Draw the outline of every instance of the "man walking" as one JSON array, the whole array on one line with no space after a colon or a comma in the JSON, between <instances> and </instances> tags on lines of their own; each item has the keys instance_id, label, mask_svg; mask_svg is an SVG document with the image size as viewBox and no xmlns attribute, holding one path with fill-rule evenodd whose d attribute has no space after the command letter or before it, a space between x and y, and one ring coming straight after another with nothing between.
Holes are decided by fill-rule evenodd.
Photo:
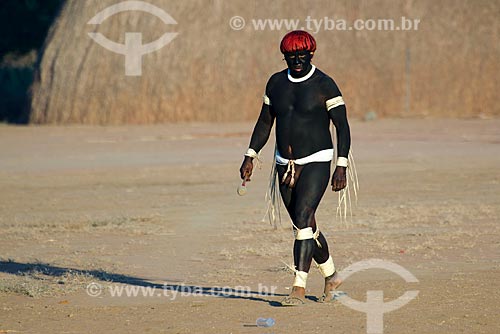
<instances>
[{"instance_id":1,"label":"man walking","mask_svg":"<svg viewBox=\"0 0 500 334\"><path fill-rule=\"evenodd\" d=\"M336 166L331 179L332 190L339 191L347 186L346 171L350 146L350 131L343 98L334 80L311 64L316 47L316 40L306 31L292 31L285 35L281 42L280 49L284 55L288 68L272 75L267 84L260 115L253 131L249 147L240 169L241 178L249 182L253 169L253 160L267 142L273 125L276 120L276 159L278 176L280 181L279 189L282 199L294 225L295 239L293 251L296 271L291 294L282 301L283 306L303 305L308 274L313 258L326 281L321 302L342 283L337 275L333 260L329 253L327 241L316 225L315 214L317 208L330 180L331 162L334 156L333 144L330 131L330 121L335 125L337 134L337 157Z\"/></svg>"}]
</instances>

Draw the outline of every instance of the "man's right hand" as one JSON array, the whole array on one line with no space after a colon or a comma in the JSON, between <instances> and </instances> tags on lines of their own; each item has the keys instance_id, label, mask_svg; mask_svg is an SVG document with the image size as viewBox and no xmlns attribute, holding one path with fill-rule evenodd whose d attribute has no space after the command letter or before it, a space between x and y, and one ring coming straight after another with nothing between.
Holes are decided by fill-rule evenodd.
<instances>
[{"instance_id":1,"label":"man's right hand","mask_svg":"<svg viewBox=\"0 0 500 334\"><path fill-rule=\"evenodd\" d=\"M250 178L252 174L253 168L253 161L252 163L253 158L246 156L245 157L240 168L240 176L242 180L247 181L251 181Z\"/></svg>"}]
</instances>

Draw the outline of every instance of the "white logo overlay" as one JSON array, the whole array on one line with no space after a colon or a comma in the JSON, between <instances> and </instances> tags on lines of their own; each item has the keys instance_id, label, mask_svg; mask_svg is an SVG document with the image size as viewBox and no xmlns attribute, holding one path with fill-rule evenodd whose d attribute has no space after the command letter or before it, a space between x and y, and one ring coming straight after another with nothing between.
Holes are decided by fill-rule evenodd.
<instances>
[{"instance_id":1,"label":"white logo overlay","mask_svg":"<svg viewBox=\"0 0 500 334\"><path fill-rule=\"evenodd\" d=\"M110 40L100 33L88 33L89 36L97 43L103 47L115 53L125 55L125 76L142 76L142 56L149 53L159 50L172 41L179 33L165 33L158 39L152 42L146 44L142 44L142 34L134 32L125 32L125 44L120 44ZM177 24L177 22L167 13L162 9L151 4L141 1L124 1L108 7L96 14L93 18L89 20L87 24L98 25L105 21L108 18L116 14L126 11L141 11L152 14L160 19L166 24Z\"/></svg>"},{"instance_id":2,"label":"white logo overlay","mask_svg":"<svg viewBox=\"0 0 500 334\"><path fill-rule=\"evenodd\" d=\"M384 313L391 312L404 306L418 295L419 291L417 290L406 291L403 295L396 299L389 302L384 303L383 291L379 290L368 290L366 302L361 302L351 298L346 295L343 295L337 299L344 305L359 312L363 312L367 314L367 334L379 334L383 333L383 317ZM420 281L410 272L401 266L395 263L378 259L369 259L363 261L357 262L344 269L340 274L341 278L345 281L348 277L357 272L369 269L384 269L397 274L409 283L415 283Z\"/></svg>"}]
</instances>

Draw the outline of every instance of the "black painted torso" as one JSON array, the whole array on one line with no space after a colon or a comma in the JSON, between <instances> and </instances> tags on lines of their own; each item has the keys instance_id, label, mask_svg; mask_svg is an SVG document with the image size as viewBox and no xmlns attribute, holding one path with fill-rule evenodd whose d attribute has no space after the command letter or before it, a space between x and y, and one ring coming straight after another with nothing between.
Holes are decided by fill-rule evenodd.
<instances>
[{"instance_id":1,"label":"black painted torso","mask_svg":"<svg viewBox=\"0 0 500 334\"><path fill-rule=\"evenodd\" d=\"M317 69L309 79L302 82L292 82L288 79L286 70L277 73L270 78L266 94L271 100L271 110L276 118L276 134L277 146L281 156L290 159L296 159L304 157L324 149L329 149L333 147L331 135L329 128L330 120L326 107L325 102L332 97L332 90L338 90L332 79ZM336 87L327 87L332 85Z\"/></svg>"}]
</instances>

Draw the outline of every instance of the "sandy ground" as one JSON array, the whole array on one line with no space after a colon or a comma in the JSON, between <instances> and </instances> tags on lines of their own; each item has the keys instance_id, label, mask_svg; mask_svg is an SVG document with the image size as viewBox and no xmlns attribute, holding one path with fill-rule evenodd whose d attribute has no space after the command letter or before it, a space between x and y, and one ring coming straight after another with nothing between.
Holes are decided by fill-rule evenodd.
<instances>
[{"instance_id":1,"label":"sandy ground","mask_svg":"<svg viewBox=\"0 0 500 334\"><path fill-rule=\"evenodd\" d=\"M0 333L367 333L367 314L350 309L338 301L326 304L316 302L322 290L322 279L316 268L312 268L307 288L308 304L294 308L278 307L278 303L289 291L294 276L284 263L292 263L292 234L287 216L277 231L266 221L264 197L273 146L270 142L263 153L265 162L262 170L256 170L246 197L237 197L238 171L253 124L203 124L135 127L0 127ZM362 190L351 221L343 223L335 215L337 196L327 191L316 218L328 239L337 267L341 270L356 262L374 258L397 263L415 275L419 282L408 283L395 273L375 268L351 275L341 287L351 298L366 301L368 290L381 290L387 303L409 290L419 290L418 296L403 307L384 315L384 333L500 333L500 120L379 120L371 122L352 122L353 146ZM273 317L277 323L271 328L259 328L253 325L258 317ZM137 288L139 296L125 296ZM112 295L121 288L123 296Z\"/></svg>"}]
</instances>

